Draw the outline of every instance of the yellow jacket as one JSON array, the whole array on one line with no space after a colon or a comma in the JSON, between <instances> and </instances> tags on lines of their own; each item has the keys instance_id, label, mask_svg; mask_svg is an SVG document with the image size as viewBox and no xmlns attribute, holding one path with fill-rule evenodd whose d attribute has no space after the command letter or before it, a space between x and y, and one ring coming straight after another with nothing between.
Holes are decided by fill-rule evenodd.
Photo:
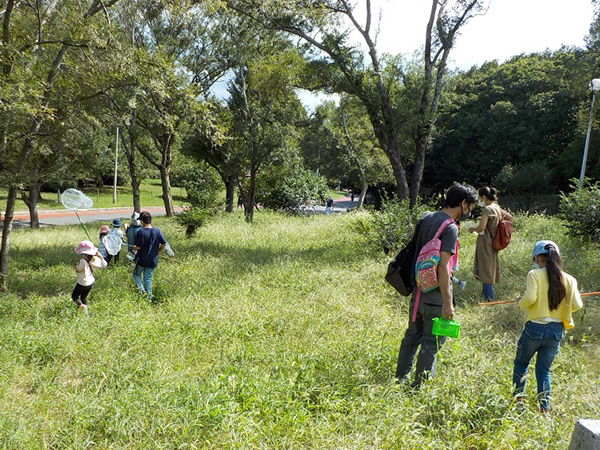
<instances>
[{"instance_id":1,"label":"yellow jacket","mask_svg":"<svg viewBox=\"0 0 600 450\"><path fill-rule=\"evenodd\" d=\"M520 301L518 303L521 310L527 310L527 320L534 320L548 317L560 319L568 330L573 328L572 312L581 309L583 305L577 285L577 280L569 274L563 272L563 279L566 289L566 296L556 310L551 311L549 306L548 297L549 286L547 272L545 268L530 270L527 275L526 290Z\"/></svg>"}]
</instances>

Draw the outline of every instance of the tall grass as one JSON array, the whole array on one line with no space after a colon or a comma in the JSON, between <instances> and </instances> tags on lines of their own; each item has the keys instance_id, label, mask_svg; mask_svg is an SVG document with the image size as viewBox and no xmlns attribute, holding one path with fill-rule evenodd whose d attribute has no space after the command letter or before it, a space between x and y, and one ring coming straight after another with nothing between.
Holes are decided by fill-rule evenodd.
<instances>
[{"instance_id":1,"label":"tall grass","mask_svg":"<svg viewBox=\"0 0 600 450\"><path fill-rule=\"evenodd\" d=\"M528 385L527 411L519 416L511 405L512 363L524 317L514 304L477 308L480 287L471 276L475 236L463 232L460 276L468 281L456 313L464 328L459 342L449 342L441 351L437 378L414 392L393 383L397 353L407 320L407 300L396 296L381 278L388 260L357 232L354 215L295 218L260 211L251 226L238 214L220 217L189 240L167 219L156 220L177 254L174 259L162 259L154 277L156 306L137 295L126 262L97 274L97 281L90 295L90 317L82 316L70 300L77 258L72 247L83 237L78 227L14 231L10 282L12 293L0 296L0 446L10 449L67 448L315 448L566 449L576 419L595 417L600 409L599 376L599 299L588 298L586 312L576 315L576 328L568 335L552 368L554 420L547 422L536 413L533 379ZM533 242L542 237L555 240L562 248L568 271L578 277L586 291L599 288L598 248L585 250L565 238L562 223L539 216L519 216L516 234L509 248L501 253L502 280L496 291L502 299L514 299L523 288Z\"/></svg>"}]
</instances>

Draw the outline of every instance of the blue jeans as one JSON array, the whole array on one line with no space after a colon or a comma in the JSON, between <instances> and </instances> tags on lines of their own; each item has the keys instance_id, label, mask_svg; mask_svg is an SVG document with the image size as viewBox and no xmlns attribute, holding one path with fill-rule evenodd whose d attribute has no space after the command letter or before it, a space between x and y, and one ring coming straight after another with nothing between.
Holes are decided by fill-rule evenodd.
<instances>
[{"instance_id":1,"label":"blue jeans","mask_svg":"<svg viewBox=\"0 0 600 450\"><path fill-rule=\"evenodd\" d=\"M484 300L488 301L489 300L495 300L495 296L493 286L493 284L485 284L484 282L483 287L483 296Z\"/></svg>"},{"instance_id":2,"label":"blue jeans","mask_svg":"<svg viewBox=\"0 0 600 450\"><path fill-rule=\"evenodd\" d=\"M528 321L518 342L517 354L514 361L513 382L515 389L514 395L518 397L522 397L524 391L528 366L534 354L537 353L537 357L535 369L537 384L538 399L543 410L550 410L550 393L551 389L550 374L550 368L555 357L558 352L561 341L564 335L564 327L562 323L556 322L551 322L547 324L540 324Z\"/></svg>"},{"instance_id":3,"label":"blue jeans","mask_svg":"<svg viewBox=\"0 0 600 450\"><path fill-rule=\"evenodd\" d=\"M152 300L152 278L155 268L151 268L143 267L138 264L136 264L132 275L141 293L147 293L148 299ZM143 276L143 285L142 282L142 274Z\"/></svg>"}]
</instances>

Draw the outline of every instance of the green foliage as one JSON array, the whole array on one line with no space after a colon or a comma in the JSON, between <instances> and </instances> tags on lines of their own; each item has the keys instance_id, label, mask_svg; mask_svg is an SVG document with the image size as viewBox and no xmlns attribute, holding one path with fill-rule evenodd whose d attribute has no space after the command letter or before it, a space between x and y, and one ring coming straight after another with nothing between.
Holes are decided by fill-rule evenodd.
<instances>
[{"instance_id":1,"label":"green foliage","mask_svg":"<svg viewBox=\"0 0 600 450\"><path fill-rule=\"evenodd\" d=\"M185 229L187 237L194 235L198 229L206 224L219 211L221 204L220 198L221 194L221 182L216 170L206 164L190 164L177 167L173 172L172 176L174 184L182 187L186 189L188 199L192 206L174 217L176 222Z\"/></svg>"},{"instance_id":2,"label":"green foliage","mask_svg":"<svg viewBox=\"0 0 600 450\"><path fill-rule=\"evenodd\" d=\"M359 231L383 249L386 253L397 251L408 243L412 237L416 224L423 213L433 208L428 205L420 204L410 209L408 200L400 202L395 199L382 201L381 210L370 210L369 213L358 216L357 225Z\"/></svg>"},{"instance_id":3,"label":"green foliage","mask_svg":"<svg viewBox=\"0 0 600 450\"><path fill-rule=\"evenodd\" d=\"M272 180L271 191L263 192L258 198L258 202L267 208L275 210L279 210L291 208L296 208L302 205L308 204L312 201L325 202L328 196L329 190L325 179L308 170L300 169L295 172L287 175L280 179L276 180Z\"/></svg>"},{"instance_id":4,"label":"green foliage","mask_svg":"<svg viewBox=\"0 0 600 450\"><path fill-rule=\"evenodd\" d=\"M350 449L567 449L575 421L600 409L600 393L595 389L600 373L598 364L600 309L597 298L588 297L585 311L573 315L577 326L568 333L552 366L553 422L544 421L536 410L534 369L530 367L525 413L519 414L511 407L511 383L513 360L525 316L515 305L477 307L481 286L470 274L476 237L461 230L461 270L468 287L458 299L456 313L462 327L460 341L448 341L438 356L436 378L418 390L407 390L393 381L399 345L407 325L408 303L382 281L389 258L368 248L366 238L355 230L356 217L367 213L332 216L318 215L311 221L262 211L250 226L237 214L219 216L190 239L170 220L158 217L153 220L172 245L178 260L161 257L153 279L157 306L137 296L126 260L96 274L97 280L89 296L90 316L84 317L68 297L76 279L74 246L83 234L79 226L13 231L14 263L10 273L12 294L0 293L0 447L11 449L65 448ZM499 299L513 299L523 291L533 243L542 236L557 241L569 270L588 292L598 285L597 244L583 249L569 240L561 221L539 215L517 216L513 243L500 254L502 278L497 290Z\"/></svg>"},{"instance_id":5,"label":"green foliage","mask_svg":"<svg viewBox=\"0 0 600 450\"><path fill-rule=\"evenodd\" d=\"M550 166L550 162L543 160L539 160L515 166L509 164L505 165L497 176L492 179L493 185L500 189L500 192L507 194L546 194L551 193L554 189L552 182L553 169Z\"/></svg>"},{"instance_id":6,"label":"green foliage","mask_svg":"<svg viewBox=\"0 0 600 450\"><path fill-rule=\"evenodd\" d=\"M591 240L600 242L600 182L596 182L585 186L580 189L578 187L578 180L573 179L570 193L561 195L560 214L565 220L570 233L585 240Z\"/></svg>"},{"instance_id":7,"label":"green foliage","mask_svg":"<svg viewBox=\"0 0 600 450\"><path fill-rule=\"evenodd\" d=\"M469 180L471 184L487 185L508 165L515 171L503 180L511 188L512 177L529 192L541 193L540 189L557 191L568 186L568 179L576 174L581 159L566 158L563 154L574 152L581 155L581 145L576 152L572 146L574 142L580 142L583 126L589 114L589 105L586 101L590 66L595 63L578 49L564 49L559 51L517 56L502 64L490 62L458 75L453 81L453 90L443 113L437 123L437 134L425 173L425 183L430 186L443 187L456 180ZM536 180L542 176L544 183L534 184L532 176L541 160L545 161L549 170L536 174ZM597 150L590 148L590 161L597 161ZM544 179L549 175L551 182Z\"/></svg>"}]
</instances>

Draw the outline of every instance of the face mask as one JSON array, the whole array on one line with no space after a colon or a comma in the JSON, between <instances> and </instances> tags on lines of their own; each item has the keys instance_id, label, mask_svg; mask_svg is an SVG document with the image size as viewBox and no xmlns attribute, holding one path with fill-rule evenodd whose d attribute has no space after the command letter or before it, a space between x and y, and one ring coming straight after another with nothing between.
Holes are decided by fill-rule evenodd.
<instances>
[{"instance_id":1,"label":"face mask","mask_svg":"<svg viewBox=\"0 0 600 450\"><path fill-rule=\"evenodd\" d=\"M470 211L467 206L468 212L466 213L465 214L462 210L462 205L461 208L461 215L459 219L459 221L463 221L468 220L471 216L471 211Z\"/></svg>"},{"instance_id":2,"label":"face mask","mask_svg":"<svg viewBox=\"0 0 600 450\"><path fill-rule=\"evenodd\" d=\"M540 269L540 267L538 263L537 262L533 262L532 265L532 269Z\"/></svg>"},{"instance_id":3,"label":"face mask","mask_svg":"<svg viewBox=\"0 0 600 450\"><path fill-rule=\"evenodd\" d=\"M485 207L485 202L481 200L478 201L478 206L483 207Z\"/></svg>"}]
</instances>

